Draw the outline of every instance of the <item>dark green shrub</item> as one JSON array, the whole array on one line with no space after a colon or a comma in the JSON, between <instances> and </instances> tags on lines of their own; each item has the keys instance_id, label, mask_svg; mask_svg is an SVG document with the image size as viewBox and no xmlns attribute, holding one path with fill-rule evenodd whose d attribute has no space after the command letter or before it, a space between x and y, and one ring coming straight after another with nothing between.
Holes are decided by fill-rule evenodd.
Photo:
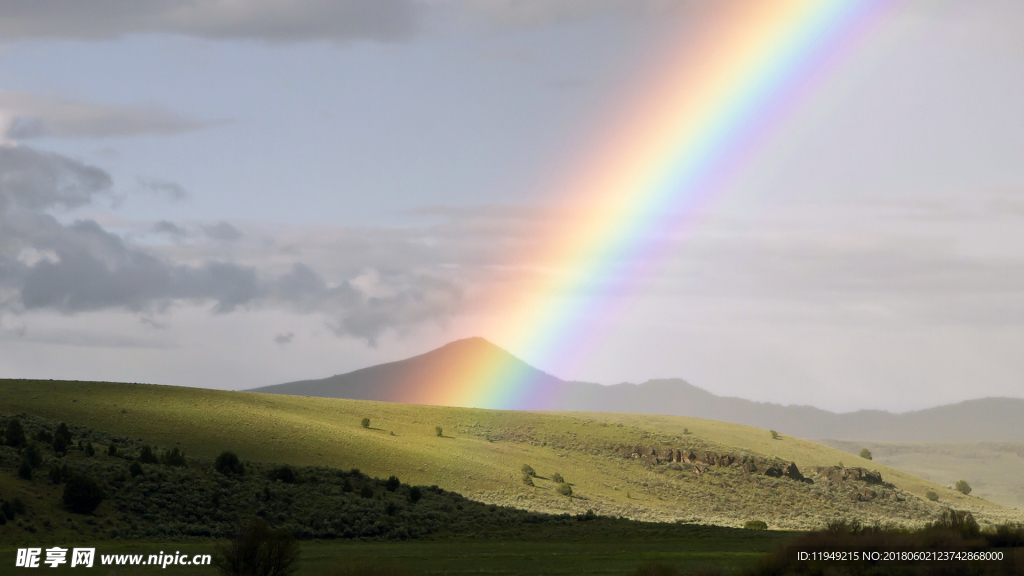
<instances>
[{"instance_id":1,"label":"dark green shrub","mask_svg":"<svg viewBox=\"0 0 1024 576\"><path fill-rule=\"evenodd\" d=\"M531 475L524 473L522 476L522 481L524 485L531 486L535 486L534 481L533 483L533 478Z\"/></svg>"},{"instance_id":2,"label":"dark green shrub","mask_svg":"<svg viewBox=\"0 0 1024 576\"><path fill-rule=\"evenodd\" d=\"M62 435L58 434L53 437L52 445L51 445L56 455L65 455L67 451L69 444L67 440Z\"/></svg>"},{"instance_id":3,"label":"dark green shrub","mask_svg":"<svg viewBox=\"0 0 1024 576\"><path fill-rule=\"evenodd\" d=\"M178 447L174 447L171 451L165 453L162 458L163 464L168 466L177 467L183 467L187 465L187 462L183 452L180 451Z\"/></svg>"},{"instance_id":4,"label":"dark green shrub","mask_svg":"<svg viewBox=\"0 0 1024 576\"><path fill-rule=\"evenodd\" d=\"M571 486L565 482L559 484L556 488L557 493L564 496L571 497L573 492Z\"/></svg>"},{"instance_id":5,"label":"dark green shrub","mask_svg":"<svg viewBox=\"0 0 1024 576\"><path fill-rule=\"evenodd\" d=\"M48 431L44 430L40 430L35 436L35 440L43 443L48 444L52 443L53 437Z\"/></svg>"},{"instance_id":6,"label":"dark green shrub","mask_svg":"<svg viewBox=\"0 0 1024 576\"><path fill-rule=\"evenodd\" d=\"M521 470L523 474L532 477L536 476L534 469L528 464L523 464Z\"/></svg>"},{"instance_id":7,"label":"dark green shrub","mask_svg":"<svg viewBox=\"0 0 1024 576\"><path fill-rule=\"evenodd\" d=\"M139 454L138 461L145 464L154 464L158 463L158 460L152 449L151 445L144 445L141 449Z\"/></svg>"},{"instance_id":8,"label":"dark green shrub","mask_svg":"<svg viewBox=\"0 0 1024 576\"><path fill-rule=\"evenodd\" d=\"M774 430L770 430L771 439L776 440L780 439L780 435L778 432Z\"/></svg>"},{"instance_id":9,"label":"dark green shrub","mask_svg":"<svg viewBox=\"0 0 1024 576\"><path fill-rule=\"evenodd\" d=\"M387 480L385 486L388 491L393 492L400 487L400 480L396 476L392 475Z\"/></svg>"},{"instance_id":10,"label":"dark green shrub","mask_svg":"<svg viewBox=\"0 0 1024 576\"><path fill-rule=\"evenodd\" d=\"M353 492L354 488L349 478L345 478L342 487L343 492L349 493Z\"/></svg>"},{"instance_id":11,"label":"dark green shrub","mask_svg":"<svg viewBox=\"0 0 1024 576\"><path fill-rule=\"evenodd\" d=\"M104 494L97 483L90 478L80 474L74 474L67 481L63 495L63 505L70 511L81 514L90 514L97 508L104 498Z\"/></svg>"},{"instance_id":12,"label":"dark green shrub","mask_svg":"<svg viewBox=\"0 0 1024 576\"><path fill-rule=\"evenodd\" d=\"M553 474L551 478L553 482L559 483L563 483L564 479L561 475L561 474L557 472Z\"/></svg>"},{"instance_id":13,"label":"dark green shrub","mask_svg":"<svg viewBox=\"0 0 1024 576\"><path fill-rule=\"evenodd\" d=\"M143 474L143 469L141 465L138 461L132 461L129 467L129 472L133 478Z\"/></svg>"},{"instance_id":14,"label":"dark green shrub","mask_svg":"<svg viewBox=\"0 0 1024 576\"><path fill-rule=\"evenodd\" d=\"M107 455L110 456L116 457L118 454L117 446L112 443L108 446Z\"/></svg>"},{"instance_id":15,"label":"dark green shrub","mask_svg":"<svg viewBox=\"0 0 1024 576\"><path fill-rule=\"evenodd\" d=\"M370 419L364 417L361 421L361 426L364 428L369 428L370 426Z\"/></svg>"},{"instance_id":16,"label":"dark green shrub","mask_svg":"<svg viewBox=\"0 0 1024 576\"><path fill-rule=\"evenodd\" d=\"M51 467L49 474L50 481L54 484L59 484L70 478L71 472L67 464L59 465L55 463Z\"/></svg>"},{"instance_id":17,"label":"dark green shrub","mask_svg":"<svg viewBox=\"0 0 1024 576\"><path fill-rule=\"evenodd\" d=\"M372 487L368 484L364 484L361 489L360 493L361 497L368 499L374 497L374 491Z\"/></svg>"},{"instance_id":18,"label":"dark green shrub","mask_svg":"<svg viewBox=\"0 0 1024 576\"><path fill-rule=\"evenodd\" d=\"M270 478L273 482L279 480L284 483L289 484L293 484L296 482L297 478L295 473L289 465L283 465L271 471Z\"/></svg>"},{"instance_id":19,"label":"dark green shrub","mask_svg":"<svg viewBox=\"0 0 1024 576\"><path fill-rule=\"evenodd\" d=\"M92 457L95 455L95 450L91 442L92 441L90 441L85 444L84 451L87 456Z\"/></svg>"},{"instance_id":20,"label":"dark green shrub","mask_svg":"<svg viewBox=\"0 0 1024 576\"><path fill-rule=\"evenodd\" d=\"M410 489L408 496L408 501L414 504L421 499L423 495L422 490L417 486L415 486Z\"/></svg>"},{"instance_id":21,"label":"dark green shrub","mask_svg":"<svg viewBox=\"0 0 1024 576\"><path fill-rule=\"evenodd\" d=\"M17 448L27 445L27 441L22 424L18 418L12 418L8 423L5 434L5 439L6 445Z\"/></svg>"},{"instance_id":22,"label":"dark green shrub","mask_svg":"<svg viewBox=\"0 0 1024 576\"><path fill-rule=\"evenodd\" d=\"M750 520L745 523L744 526L745 529L754 530L766 530L768 526L767 526L766 522L759 520Z\"/></svg>"},{"instance_id":23,"label":"dark green shrub","mask_svg":"<svg viewBox=\"0 0 1024 576\"><path fill-rule=\"evenodd\" d=\"M18 476L23 479L28 480L32 480L32 473L33 469L28 459L23 456L20 463L18 470Z\"/></svg>"},{"instance_id":24,"label":"dark green shrub","mask_svg":"<svg viewBox=\"0 0 1024 576\"><path fill-rule=\"evenodd\" d=\"M443 437L443 430L441 426L436 426L435 429L436 436L441 437Z\"/></svg>"},{"instance_id":25,"label":"dark green shrub","mask_svg":"<svg viewBox=\"0 0 1024 576\"><path fill-rule=\"evenodd\" d=\"M42 465L42 453L38 446L34 442L28 444L24 449L22 454L23 458L27 460L32 468L37 468Z\"/></svg>"},{"instance_id":26,"label":"dark green shrub","mask_svg":"<svg viewBox=\"0 0 1024 576\"><path fill-rule=\"evenodd\" d=\"M929 525L931 529L950 530L960 533L964 538L974 538L980 534L980 527L974 517L969 511L948 510L943 512L939 519Z\"/></svg>"},{"instance_id":27,"label":"dark green shrub","mask_svg":"<svg viewBox=\"0 0 1024 576\"><path fill-rule=\"evenodd\" d=\"M968 495L973 490L968 483L964 480L958 480L954 488L963 494Z\"/></svg>"},{"instance_id":28,"label":"dark green shrub","mask_svg":"<svg viewBox=\"0 0 1024 576\"><path fill-rule=\"evenodd\" d=\"M866 448L863 448L860 452L860 457L868 460L872 460L872 455L870 451Z\"/></svg>"},{"instance_id":29,"label":"dark green shrub","mask_svg":"<svg viewBox=\"0 0 1024 576\"><path fill-rule=\"evenodd\" d=\"M220 572L226 576L285 576L296 573L300 552L299 544L287 530L272 530L265 520L257 519L240 531L228 542L217 547L213 562Z\"/></svg>"},{"instance_id":30,"label":"dark green shrub","mask_svg":"<svg viewBox=\"0 0 1024 576\"><path fill-rule=\"evenodd\" d=\"M216 459L214 465L216 470L222 474L227 475L240 475L244 473L244 467L236 454L230 451L224 451Z\"/></svg>"},{"instance_id":31,"label":"dark green shrub","mask_svg":"<svg viewBox=\"0 0 1024 576\"><path fill-rule=\"evenodd\" d=\"M934 502L939 500L939 497L937 493L931 490L929 490L925 493L925 497L929 500Z\"/></svg>"}]
</instances>

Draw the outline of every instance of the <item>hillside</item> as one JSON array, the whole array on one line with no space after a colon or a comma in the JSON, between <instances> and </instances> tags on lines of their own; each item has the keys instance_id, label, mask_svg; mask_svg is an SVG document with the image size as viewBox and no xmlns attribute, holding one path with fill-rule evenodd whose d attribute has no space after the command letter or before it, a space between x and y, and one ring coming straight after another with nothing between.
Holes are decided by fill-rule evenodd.
<instances>
[{"instance_id":1,"label":"hillside","mask_svg":"<svg viewBox=\"0 0 1024 576\"><path fill-rule=\"evenodd\" d=\"M178 446L193 458L211 459L227 448L246 460L361 470L372 476L398 475L405 483L437 486L488 503L511 505L531 511L580 514L591 508L600 514L646 520L695 522L737 526L750 519L762 519L777 527L810 529L838 516L915 525L927 521L949 505L974 511L982 523L1024 519L1020 513L956 492L873 461L855 462L892 486L825 478L837 470L815 476L814 467L850 466L854 460L842 451L786 436L774 440L767 431L734 424L694 418L627 414L515 412L247 393L137 384L0 380L0 413L23 413L85 426L164 447ZM813 482L770 476L770 469L785 469L790 460ZM554 473L560 473L573 488L572 499L555 493ZM527 463L538 473L531 487L523 483L520 468ZM679 461L679 453L698 453L705 463ZM935 504L920 497L931 489L941 498ZM748 462L756 468L752 474L743 469ZM717 453L709 464L704 451ZM359 423L368 417L368 428Z\"/></svg>"},{"instance_id":2,"label":"hillside","mask_svg":"<svg viewBox=\"0 0 1024 576\"><path fill-rule=\"evenodd\" d=\"M541 388L547 393L525 400L521 408L539 410L565 410L674 415L725 421L761 428L772 428L800 438L932 442L990 441L1024 442L1024 398L986 398L899 414L876 410L865 410L849 413L835 413L808 406L788 406L715 395L679 379L658 379L639 384L603 385L564 381L531 367L507 352L479 337L457 341L422 355L401 361L379 365L319 380L307 380L258 388L250 391L278 394L371 400L423 404L437 404L427 392L452 381L471 379L473 385L485 389L496 385L495 379L514 373L517 385Z\"/></svg>"}]
</instances>

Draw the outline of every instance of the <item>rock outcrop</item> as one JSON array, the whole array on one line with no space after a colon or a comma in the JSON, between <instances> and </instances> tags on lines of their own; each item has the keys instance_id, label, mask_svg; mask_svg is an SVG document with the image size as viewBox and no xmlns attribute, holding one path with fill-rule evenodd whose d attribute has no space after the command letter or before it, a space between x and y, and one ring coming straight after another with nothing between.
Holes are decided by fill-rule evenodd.
<instances>
[{"instance_id":1,"label":"rock outcrop","mask_svg":"<svg viewBox=\"0 0 1024 576\"><path fill-rule=\"evenodd\" d=\"M675 463L680 464L691 464L686 468L698 475L702 474L711 466L722 468L737 467L747 474L754 474L806 482L813 482L803 476L794 462L772 461L757 457L722 454L707 450L694 451L686 448L679 449L666 446L648 446L642 445L626 446L620 445L618 451L623 457L641 460L641 464L648 468L663 464Z\"/></svg>"}]
</instances>

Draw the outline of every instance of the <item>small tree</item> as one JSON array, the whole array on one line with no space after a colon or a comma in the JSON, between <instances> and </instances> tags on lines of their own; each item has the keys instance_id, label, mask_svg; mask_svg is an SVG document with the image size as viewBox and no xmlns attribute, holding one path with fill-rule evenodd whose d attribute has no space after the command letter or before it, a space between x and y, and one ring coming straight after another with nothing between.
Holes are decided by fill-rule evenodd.
<instances>
[{"instance_id":1,"label":"small tree","mask_svg":"<svg viewBox=\"0 0 1024 576\"><path fill-rule=\"evenodd\" d=\"M23 451L23 458L26 459L32 468L37 468L41 466L43 461L42 453L37 445L33 442L28 444Z\"/></svg>"},{"instance_id":2,"label":"small tree","mask_svg":"<svg viewBox=\"0 0 1024 576\"><path fill-rule=\"evenodd\" d=\"M399 488L401 483L399 479L396 476L392 475L387 479L385 486L388 491L393 492Z\"/></svg>"},{"instance_id":3,"label":"small tree","mask_svg":"<svg viewBox=\"0 0 1024 576\"><path fill-rule=\"evenodd\" d=\"M442 427L439 425L435 427L436 436L441 437L443 437L443 431Z\"/></svg>"},{"instance_id":4,"label":"small tree","mask_svg":"<svg viewBox=\"0 0 1024 576\"><path fill-rule=\"evenodd\" d=\"M95 449L91 442L92 441L88 441L85 445L84 451L87 456L92 457L95 455Z\"/></svg>"},{"instance_id":5,"label":"small tree","mask_svg":"<svg viewBox=\"0 0 1024 576\"><path fill-rule=\"evenodd\" d=\"M535 484L534 483L531 475L524 473L522 476L522 480L523 484L529 486L534 486Z\"/></svg>"},{"instance_id":6,"label":"small tree","mask_svg":"<svg viewBox=\"0 0 1024 576\"><path fill-rule=\"evenodd\" d=\"M214 465L215 469L222 474L227 475L240 475L244 473L244 467L236 454L230 451L224 451L216 459Z\"/></svg>"},{"instance_id":7,"label":"small tree","mask_svg":"<svg viewBox=\"0 0 1024 576\"><path fill-rule=\"evenodd\" d=\"M552 476L551 480L557 483L565 483L564 479L560 473L556 472Z\"/></svg>"},{"instance_id":8,"label":"small tree","mask_svg":"<svg viewBox=\"0 0 1024 576\"><path fill-rule=\"evenodd\" d=\"M271 471L269 478L273 481L279 480L283 483L288 484L294 484L297 480L297 476L290 466L286 465L283 465Z\"/></svg>"},{"instance_id":9,"label":"small tree","mask_svg":"<svg viewBox=\"0 0 1024 576\"><path fill-rule=\"evenodd\" d=\"M22 424L18 418L12 418L8 423L5 434L6 442L7 445L12 447L19 448L26 445L27 441Z\"/></svg>"},{"instance_id":10,"label":"small tree","mask_svg":"<svg viewBox=\"0 0 1024 576\"><path fill-rule=\"evenodd\" d=\"M934 502L939 500L939 497L937 493L931 490L929 490L925 493L925 497L929 500Z\"/></svg>"},{"instance_id":11,"label":"small tree","mask_svg":"<svg viewBox=\"0 0 1024 576\"><path fill-rule=\"evenodd\" d=\"M868 460L872 460L872 455L870 451L866 448L863 448L860 452L860 457Z\"/></svg>"},{"instance_id":12,"label":"small tree","mask_svg":"<svg viewBox=\"0 0 1024 576\"><path fill-rule=\"evenodd\" d=\"M771 439L776 440L780 439L780 435L778 432L774 430L770 430Z\"/></svg>"},{"instance_id":13,"label":"small tree","mask_svg":"<svg viewBox=\"0 0 1024 576\"><path fill-rule=\"evenodd\" d=\"M28 480L32 480L32 474L33 468L30 463L28 459L23 455L18 470L18 476L23 479Z\"/></svg>"},{"instance_id":14,"label":"small tree","mask_svg":"<svg viewBox=\"0 0 1024 576\"><path fill-rule=\"evenodd\" d=\"M168 466L179 467L183 467L188 465L183 452L177 447L173 447L171 451L164 454L162 458L164 464Z\"/></svg>"},{"instance_id":15,"label":"small tree","mask_svg":"<svg viewBox=\"0 0 1024 576\"><path fill-rule=\"evenodd\" d=\"M225 544L218 546L213 563L224 576L286 576L295 573L300 553L299 545L293 536L285 530L272 530L266 520L258 519L241 530Z\"/></svg>"},{"instance_id":16,"label":"small tree","mask_svg":"<svg viewBox=\"0 0 1024 576\"><path fill-rule=\"evenodd\" d=\"M70 511L81 514L90 514L97 508L104 498L104 494L97 483L92 479L80 474L74 474L66 483L63 495L63 504Z\"/></svg>"},{"instance_id":17,"label":"small tree","mask_svg":"<svg viewBox=\"0 0 1024 576\"><path fill-rule=\"evenodd\" d=\"M568 497L571 497L573 492L571 486L565 482L559 484L556 488L556 492L561 495Z\"/></svg>"},{"instance_id":18,"label":"small tree","mask_svg":"<svg viewBox=\"0 0 1024 576\"><path fill-rule=\"evenodd\" d=\"M537 476L534 470L529 464L524 464L521 468L522 473L527 476L533 477Z\"/></svg>"},{"instance_id":19,"label":"small tree","mask_svg":"<svg viewBox=\"0 0 1024 576\"><path fill-rule=\"evenodd\" d=\"M117 446L112 443L108 446L107 455L109 456L116 457L118 454Z\"/></svg>"},{"instance_id":20,"label":"small tree","mask_svg":"<svg viewBox=\"0 0 1024 576\"><path fill-rule=\"evenodd\" d=\"M138 461L133 461L129 467L129 472L133 478L143 474L143 469L141 465Z\"/></svg>"},{"instance_id":21,"label":"small tree","mask_svg":"<svg viewBox=\"0 0 1024 576\"><path fill-rule=\"evenodd\" d=\"M153 451L151 445L145 445L141 448L138 460L139 462L147 464L156 464L158 460Z\"/></svg>"},{"instance_id":22,"label":"small tree","mask_svg":"<svg viewBox=\"0 0 1024 576\"><path fill-rule=\"evenodd\" d=\"M964 480L958 480L954 488L963 494L968 495L973 490L968 483Z\"/></svg>"},{"instance_id":23,"label":"small tree","mask_svg":"<svg viewBox=\"0 0 1024 576\"><path fill-rule=\"evenodd\" d=\"M370 419L365 417L361 420L361 426L364 428L369 428L370 424Z\"/></svg>"},{"instance_id":24,"label":"small tree","mask_svg":"<svg viewBox=\"0 0 1024 576\"><path fill-rule=\"evenodd\" d=\"M362 486L360 493L361 497L368 499L374 497L374 491L372 487L367 483Z\"/></svg>"},{"instance_id":25,"label":"small tree","mask_svg":"<svg viewBox=\"0 0 1024 576\"><path fill-rule=\"evenodd\" d=\"M413 486L410 490L407 498L409 502L414 504L418 502L422 498L423 494L421 488L417 486Z\"/></svg>"}]
</instances>

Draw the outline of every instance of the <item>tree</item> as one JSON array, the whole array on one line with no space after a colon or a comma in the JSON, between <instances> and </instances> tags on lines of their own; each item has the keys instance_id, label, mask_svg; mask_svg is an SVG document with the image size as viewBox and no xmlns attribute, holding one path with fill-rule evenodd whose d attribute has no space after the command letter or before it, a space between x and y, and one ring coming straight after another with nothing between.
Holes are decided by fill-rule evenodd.
<instances>
[{"instance_id":1,"label":"tree","mask_svg":"<svg viewBox=\"0 0 1024 576\"><path fill-rule=\"evenodd\" d=\"M244 473L244 467L236 454L230 451L224 451L216 459L214 465L215 469L222 474L227 475L240 475Z\"/></svg>"},{"instance_id":2,"label":"tree","mask_svg":"<svg viewBox=\"0 0 1024 576\"><path fill-rule=\"evenodd\" d=\"M147 464L154 464L158 462L158 460L153 451L151 445L145 445L141 448L138 460L139 462Z\"/></svg>"},{"instance_id":3,"label":"tree","mask_svg":"<svg viewBox=\"0 0 1024 576\"><path fill-rule=\"evenodd\" d=\"M188 465L184 455L184 454L178 447L174 447L171 451L164 454L162 458L164 464L168 466L181 467Z\"/></svg>"},{"instance_id":4,"label":"tree","mask_svg":"<svg viewBox=\"0 0 1024 576\"><path fill-rule=\"evenodd\" d=\"M22 424L18 418L12 418L8 423L5 435L7 445L12 447L19 448L27 445L27 441Z\"/></svg>"},{"instance_id":5,"label":"tree","mask_svg":"<svg viewBox=\"0 0 1024 576\"><path fill-rule=\"evenodd\" d=\"M422 491L419 486L415 486L410 489L408 496L408 501L414 504L420 500L423 495Z\"/></svg>"},{"instance_id":6,"label":"tree","mask_svg":"<svg viewBox=\"0 0 1024 576\"><path fill-rule=\"evenodd\" d=\"M563 483L564 479L560 473L556 472L552 476L551 480L557 483Z\"/></svg>"},{"instance_id":7,"label":"tree","mask_svg":"<svg viewBox=\"0 0 1024 576\"><path fill-rule=\"evenodd\" d=\"M556 492L564 496L571 497L573 492L571 486L565 482L559 484L556 488Z\"/></svg>"},{"instance_id":8,"label":"tree","mask_svg":"<svg viewBox=\"0 0 1024 576\"><path fill-rule=\"evenodd\" d=\"M958 480L954 488L963 494L968 495L973 490L968 483L964 480Z\"/></svg>"},{"instance_id":9,"label":"tree","mask_svg":"<svg viewBox=\"0 0 1024 576\"><path fill-rule=\"evenodd\" d=\"M361 489L360 494L362 498L369 499L374 496L374 491L372 487L368 484L364 484Z\"/></svg>"},{"instance_id":10,"label":"tree","mask_svg":"<svg viewBox=\"0 0 1024 576\"><path fill-rule=\"evenodd\" d=\"M436 426L435 425L435 430L436 436L441 437L443 437L443 431L442 427L440 425Z\"/></svg>"},{"instance_id":11,"label":"tree","mask_svg":"<svg viewBox=\"0 0 1024 576\"><path fill-rule=\"evenodd\" d=\"M282 482L288 484L294 484L297 480L295 472L287 465L283 465L274 469L270 474L270 480L275 481L279 480Z\"/></svg>"},{"instance_id":12,"label":"tree","mask_svg":"<svg viewBox=\"0 0 1024 576\"><path fill-rule=\"evenodd\" d=\"M533 477L537 476L534 470L529 464L523 464L521 468L522 473L527 476Z\"/></svg>"},{"instance_id":13,"label":"tree","mask_svg":"<svg viewBox=\"0 0 1024 576\"><path fill-rule=\"evenodd\" d=\"M112 456L116 457L118 454L117 446L112 443L108 446L108 448L107 452L108 456Z\"/></svg>"},{"instance_id":14,"label":"tree","mask_svg":"<svg viewBox=\"0 0 1024 576\"><path fill-rule=\"evenodd\" d=\"M23 479L28 480L32 480L32 471L33 469L28 459L23 455L18 470L18 476Z\"/></svg>"},{"instance_id":15,"label":"tree","mask_svg":"<svg viewBox=\"0 0 1024 576\"><path fill-rule=\"evenodd\" d=\"M369 428L370 426L370 419L365 417L361 420L361 426L364 428Z\"/></svg>"},{"instance_id":16,"label":"tree","mask_svg":"<svg viewBox=\"0 0 1024 576\"><path fill-rule=\"evenodd\" d=\"M70 511L81 514L90 514L97 508L104 498L104 494L97 483L90 478L80 474L74 474L66 483L63 495L63 504Z\"/></svg>"},{"instance_id":17,"label":"tree","mask_svg":"<svg viewBox=\"0 0 1024 576\"><path fill-rule=\"evenodd\" d=\"M94 447L91 442L92 441L88 441L85 445L84 451L87 456L92 457L95 455L95 451Z\"/></svg>"},{"instance_id":18,"label":"tree","mask_svg":"<svg viewBox=\"0 0 1024 576\"><path fill-rule=\"evenodd\" d=\"M780 435L778 432L774 430L770 430L771 439L776 440L780 439Z\"/></svg>"},{"instance_id":19,"label":"tree","mask_svg":"<svg viewBox=\"0 0 1024 576\"><path fill-rule=\"evenodd\" d=\"M388 491L393 492L400 487L400 480L396 476L392 475L387 480L385 486Z\"/></svg>"},{"instance_id":20,"label":"tree","mask_svg":"<svg viewBox=\"0 0 1024 576\"><path fill-rule=\"evenodd\" d=\"M866 448L863 448L860 452L860 457L868 460L872 460L872 455L870 451Z\"/></svg>"},{"instance_id":21,"label":"tree","mask_svg":"<svg viewBox=\"0 0 1024 576\"><path fill-rule=\"evenodd\" d=\"M226 543L217 547L213 563L221 573L227 576L285 576L296 573L300 552L299 544L290 533L284 530L272 530L264 519L257 519L242 529Z\"/></svg>"},{"instance_id":22,"label":"tree","mask_svg":"<svg viewBox=\"0 0 1024 576\"><path fill-rule=\"evenodd\" d=\"M41 466L43 461L43 456L38 446L34 442L28 444L24 449L22 454L24 459L26 459L32 468L37 468Z\"/></svg>"},{"instance_id":23,"label":"tree","mask_svg":"<svg viewBox=\"0 0 1024 576\"><path fill-rule=\"evenodd\" d=\"M523 473L522 477L522 481L524 485L531 486L535 486L531 475L526 473Z\"/></svg>"},{"instance_id":24,"label":"tree","mask_svg":"<svg viewBox=\"0 0 1024 576\"><path fill-rule=\"evenodd\" d=\"M925 497L929 500L935 502L933 501L938 501L939 497L937 493L931 490L929 490L925 493Z\"/></svg>"},{"instance_id":25,"label":"tree","mask_svg":"<svg viewBox=\"0 0 1024 576\"><path fill-rule=\"evenodd\" d=\"M129 467L129 472L132 477L136 477L144 473L141 464L137 461L133 461Z\"/></svg>"}]
</instances>

